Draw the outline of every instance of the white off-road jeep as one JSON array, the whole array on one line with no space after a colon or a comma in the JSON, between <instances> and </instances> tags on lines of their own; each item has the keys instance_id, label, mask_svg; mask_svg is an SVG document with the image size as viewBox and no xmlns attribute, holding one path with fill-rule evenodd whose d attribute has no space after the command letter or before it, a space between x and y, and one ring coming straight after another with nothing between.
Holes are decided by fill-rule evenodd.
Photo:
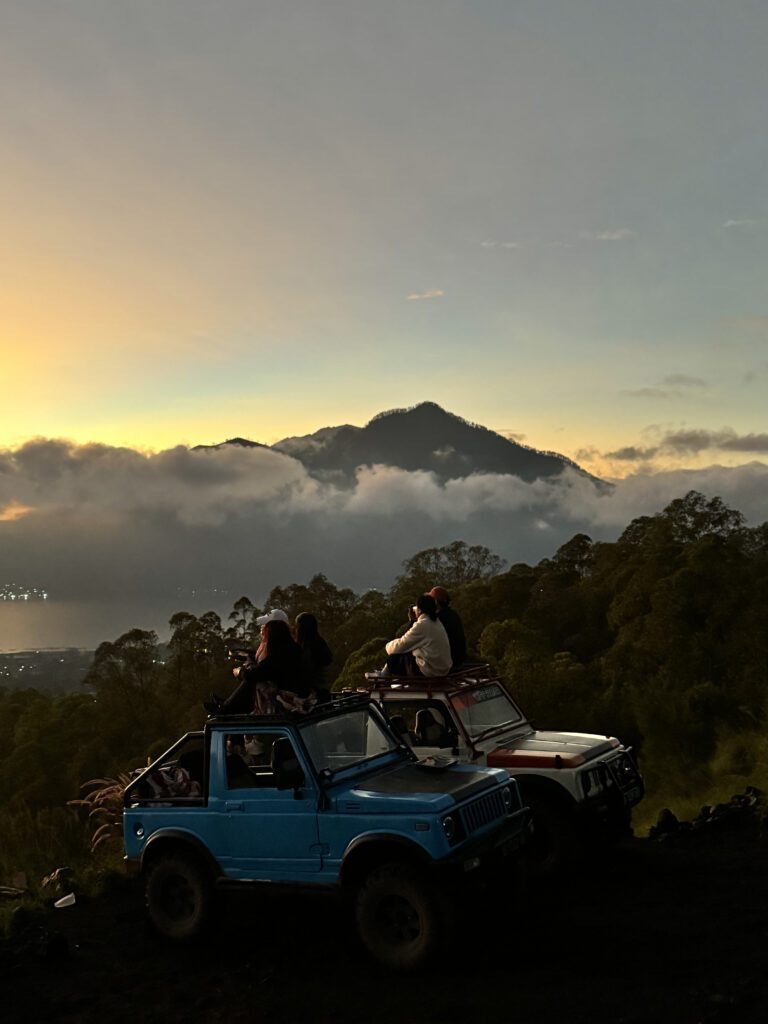
<instances>
[{"instance_id":1,"label":"white off-road jeep","mask_svg":"<svg viewBox=\"0 0 768 1024\"><path fill-rule=\"evenodd\" d=\"M528 845L531 863L540 870L548 871L572 856L585 841L606 841L629 833L631 808L642 799L645 787L630 750L612 736L534 729L499 677L485 664L469 666L448 676L433 678L367 673L365 689L380 702L395 729L420 758L456 758L461 761L504 768L518 780L524 803L531 808L534 838Z\"/></svg>"}]
</instances>

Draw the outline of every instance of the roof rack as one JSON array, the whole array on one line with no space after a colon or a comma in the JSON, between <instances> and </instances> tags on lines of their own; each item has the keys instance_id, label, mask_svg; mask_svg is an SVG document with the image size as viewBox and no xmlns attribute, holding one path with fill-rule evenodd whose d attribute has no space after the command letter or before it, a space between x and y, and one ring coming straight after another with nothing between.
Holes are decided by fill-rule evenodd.
<instances>
[{"instance_id":1,"label":"roof rack","mask_svg":"<svg viewBox=\"0 0 768 1024\"><path fill-rule=\"evenodd\" d=\"M282 711L266 715L256 715L248 713L236 714L224 714L209 716L205 724L228 725L279 724L289 723L294 724L321 717L333 712L346 708L370 703L370 693L366 691L356 691L348 693L344 692L333 695L331 701L316 705L310 710L306 712L294 712Z\"/></svg>"},{"instance_id":2,"label":"roof rack","mask_svg":"<svg viewBox=\"0 0 768 1024\"><path fill-rule=\"evenodd\" d=\"M459 669L443 676L434 676L392 675L378 670L364 673L368 689L407 689L412 688L438 690L448 690L483 682L497 681L500 677L491 668L488 663L472 663L464 665Z\"/></svg>"}]
</instances>

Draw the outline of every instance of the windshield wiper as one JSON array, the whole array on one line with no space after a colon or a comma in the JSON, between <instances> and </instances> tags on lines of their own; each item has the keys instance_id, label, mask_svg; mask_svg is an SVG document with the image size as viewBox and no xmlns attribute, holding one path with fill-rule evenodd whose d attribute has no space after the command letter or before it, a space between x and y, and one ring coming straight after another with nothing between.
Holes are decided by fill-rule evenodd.
<instances>
[{"instance_id":1,"label":"windshield wiper","mask_svg":"<svg viewBox=\"0 0 768 1024\"><path fill-rule=\"evenodd\" d=\"M320 774L327 779L334 777L340 773L352 770L358 770L365 767L369 767L376 759L389 755L398 751L401 747L397 747L383 751L380 751L360 760L354 761L334 769L324 768Z\"/></svg>"},{"instance_id":2,"label":"windshield wiper","mask_svg":"<svg viewBox=\"0 0 768 1024\"><path fill-rule=\"evenodd\" d=\"M483 730L477 735L473 735L473 740L480 740L507 729L511 727L514 723L510 722L506 722L501 724L490 726Z\"/></svg>"}]
</instances>

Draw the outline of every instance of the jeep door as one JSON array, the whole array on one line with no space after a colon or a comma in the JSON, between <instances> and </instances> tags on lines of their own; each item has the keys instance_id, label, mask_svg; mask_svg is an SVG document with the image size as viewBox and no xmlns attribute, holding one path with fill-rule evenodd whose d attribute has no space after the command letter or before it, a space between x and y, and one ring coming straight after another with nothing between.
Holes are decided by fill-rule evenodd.
<instances>
[{"instance_id":1,"label":"jeep door","mask_svg":"<svg viewBox=\"0 0 768 1024\"><path fill-rule=\"evenodd\" d=\"M320 871L321 867L317 817L318 790L291 735L287 730L248 727L223 734L217 751L219 776L222 780L220 810L225 819L226 850L219 860L229 877L243 879L263 879L275 881L299 881ZM285 761L286 751L304 778L302 784L278 789L282 771L275 762L278 749Z\"/></svg>"}]
</instances>

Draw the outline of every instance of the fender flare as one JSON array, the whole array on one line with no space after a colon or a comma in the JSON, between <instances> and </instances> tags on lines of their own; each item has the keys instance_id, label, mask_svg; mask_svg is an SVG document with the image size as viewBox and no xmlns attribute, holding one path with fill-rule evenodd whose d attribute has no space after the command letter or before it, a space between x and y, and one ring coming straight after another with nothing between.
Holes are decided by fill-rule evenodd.
<instances>
[{"instance_id":1,"label":"fender flare","mask_svg":"<svg viewBox=\"0 0 768 1024\"><path fill-rule=\"evenodd\" d=\"M340 882L343 886L353 872L354 865L357 861L364 860L366 852L373 853L375 847L387 846L397 850L404 860L421 865L427 865L432 863L432 857L422 846L405 836L395 833L384 833L378 832L358 836L349 843L342 856L339 874Z\"/></svg>"},{"instance_id":2,"label":"fender flare","mask_svg":"<svg viewBox=\"0 0 768 1024\"><path fill-rule=\"evenodd\" d=\"M143 873L155 858L161 854L163 848L173 848L179 850L191 850L206 865L214 879L222 876L223 872L220 866L203 841L195 834L182 829L172 828L158 830L148 837L141 854L139 865L140 869Z\"/></svg>"},{"instance_id":3,"label":"fender flare","mask_svg":"<svg viewBox=\"0 0 768 1024\"><path fill-rule=\"evenodd\" d=\"M523 774L514 777L518 785L523 805L525 806L529 798L538 798L555 804L564 810L575 811L578 805L572 794L560 783L548 777Z\"/></svg>"}]
</instances>

